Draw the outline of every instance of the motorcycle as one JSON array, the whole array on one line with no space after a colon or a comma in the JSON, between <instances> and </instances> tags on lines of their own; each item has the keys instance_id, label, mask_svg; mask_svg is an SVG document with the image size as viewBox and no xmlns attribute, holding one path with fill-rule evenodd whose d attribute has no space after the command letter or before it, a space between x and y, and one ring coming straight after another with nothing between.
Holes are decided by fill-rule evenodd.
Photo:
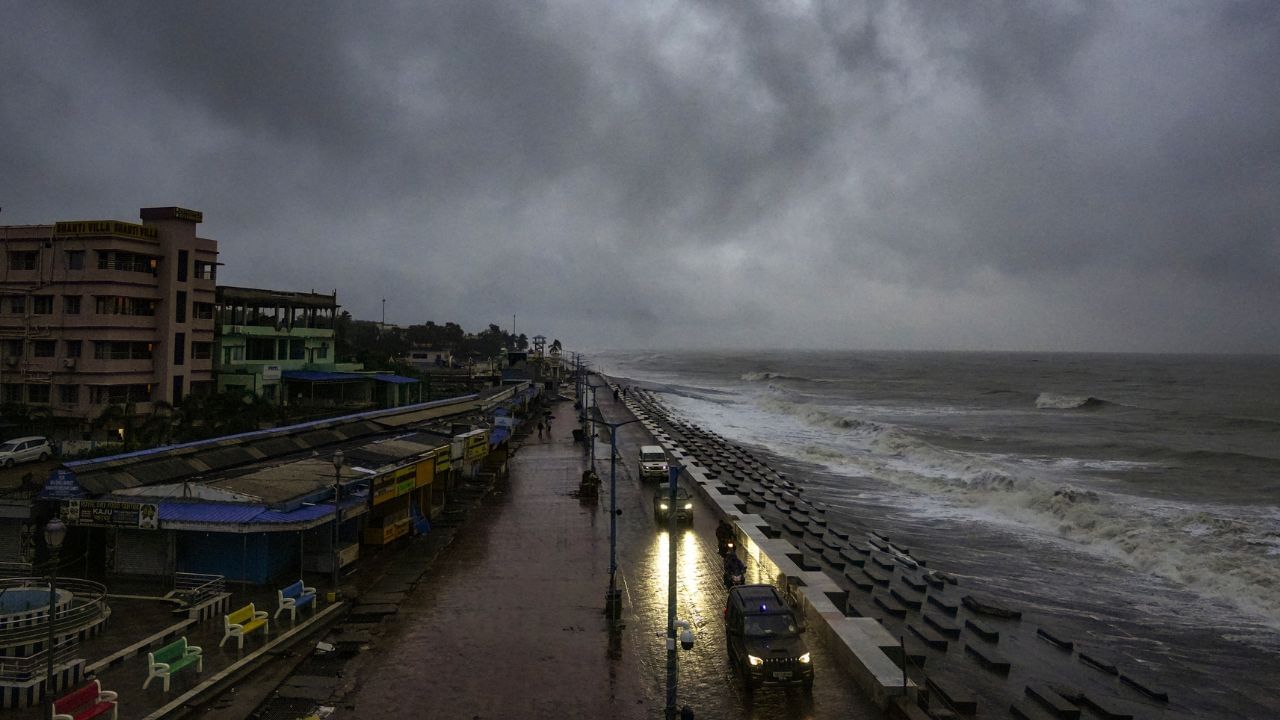
<instances>
[{"instance_id":1,"label":"motorcycle","mask_svg":"<svg viewBox=\"0 0 1280 720\"><path fill-rule=\"evenodd\" d=\"M731 588L735 586L745 584L745 579L746 565L734 554L728 554L726 558L723 569L723 580L726 588Z\"/></svg>"},{"instance_id":2,"label":"motorcycle","mask_svg":"<svg viewBox=\"0 0 1280 720\"><path fill-rule=\"evenodd\" d=\"M736 549L734 540L729 538L721 537L718 540L718 553L723 557L735 552Z\"/></svg>"}]
</instances>

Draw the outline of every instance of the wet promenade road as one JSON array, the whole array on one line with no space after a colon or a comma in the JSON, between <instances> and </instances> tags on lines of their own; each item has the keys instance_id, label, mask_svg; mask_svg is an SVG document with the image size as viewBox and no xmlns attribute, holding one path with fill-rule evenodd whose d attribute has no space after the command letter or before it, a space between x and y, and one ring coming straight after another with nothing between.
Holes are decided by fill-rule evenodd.
<instances>
[{"instance_id":1,"label":"wet promenade road","mask_svg":"<svg viewBox=\"0 0 1280 720\"><path fill-rule=\"evenodd\" d=\"M651 488L636 479L635 456L648 436L638 424L623 426L619 432L618 487L618 582L624 593L624 627L611 633L602 609L608 583L609 535L608 497L609 445L597 443L597 466L605 488L597 506L574 496L587 458L582 446L572 442L573 410L567 402L555 407L556 425L552 439L527 438L511 462L511 481L473 517L401 607L393 630L360 660L354 687L334 718L430 717L435 718L661 718L665 704L667 537L652 521ZM799 690L761 689L749 695L727 666L722 611L725 597L714 539L715 519L699 504L695 509L695 526L678 533L678 615L696 624L696 648L680 654L678 705L689 704L699 718L877 718L882 716L848 679L840 675L811 634L817 677L812 697ZM630 419L622 405L599 392L601 408L610 421Z\"/></svg>"}]
</instances>

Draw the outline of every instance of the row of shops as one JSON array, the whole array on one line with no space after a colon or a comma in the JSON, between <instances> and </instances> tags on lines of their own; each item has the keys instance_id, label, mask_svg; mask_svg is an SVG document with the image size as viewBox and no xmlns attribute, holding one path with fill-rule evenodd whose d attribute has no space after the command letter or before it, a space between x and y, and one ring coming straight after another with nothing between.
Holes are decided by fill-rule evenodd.
<instances>
[{"instance_id":1,"label":"row of shops","mask_svg":"<svg viewBox=\"0 0 1280 720\"><path fill-rule=\"evenodd\" d=\"M218 575L230 581L262 585L350 566L370 554L413 535L427 533L441 516L451 493L465 483L505 475L512 433L536 411L540 389L529 382L474 395L360 414L185 445L67 464L53 474L26 522L4 524L0 544L28 562L43 554L37 529L56 512L70 528L62 558L82 558L85 577L160 579L183 573Z\"/></svg>"}]
</instances>

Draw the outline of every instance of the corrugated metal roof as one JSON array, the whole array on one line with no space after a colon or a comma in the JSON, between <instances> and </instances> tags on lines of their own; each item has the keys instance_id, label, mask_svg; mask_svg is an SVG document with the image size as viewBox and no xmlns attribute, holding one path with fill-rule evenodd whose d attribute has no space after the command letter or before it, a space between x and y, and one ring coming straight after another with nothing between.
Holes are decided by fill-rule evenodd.
<instances>
[{"instance_id":1,"label":"corrugated metal roof","mask_svg":"<svg viewBox=\"0 0 1280 720\"><path fill-rule=\"evenodd\" d=\"M260 505L221 503L162 502L158 504L160 522L197 522L215 524L232 524L249 523L264 512L265 508Z\"/></svg>"},{"instance_id":2,"label":"corrugated metal roof","mask_svg":"<svg viewBox=\"0 0 1280 720\"><path fill-rule=\"evenodd\" d=\"M337 443L347 438L331 430L316 430L294 437L295 441L307 448L314 448L326 445Z\"/></svg>"},{"instance_id":3,"label":"corrugated metal roof","mask_svg":"<svg viewBox=\"0 0 1280 720\"><path fill-rule=\"evenodd\" d=\"M255 450L263 453L265 457L274 457L287 455L301 450L305 448L291 437L280 437L254 441L246 446Z\"/></svg>"},{"instance_id":4,"label":"corrugated metal roof","mask_svg":"<svg viewBox=\"0 0 1280 720\"><path fill-rule=\"evenodd\" d=\"M434 419L463 413L478 410L480 406L479 402L475 402L468 407L459 408L458 406L433 407L398 415L372 419L376 424L388 428L402 427L419 423Z\"/></svg>"},{"instance_id":5,"label":"corrugated metal roof","mask_svg":"<svg viewBox=\"0 0 1280 720\"><path fill-rule=\"evenodd\" d=\"M258 504L249 505L228 503L167 501L158 504L159 519L162 524L167 523L195 523L213 525L255 525L304 523L333 516L334 509L331 503L308 505L289 511L277 511ZM363 503L366 498L361 497L343 501L344 519L349 516L350 509Z\"/></svg>"},{"instance_id":6,"label":"corrugated metal roof","mask_svg":"<svg viewBox=\"0 0 1280 720\"><path fill-rule=\"evenodd\" d=\"M255 451L245 446L230 446L199 451L196 456L209 468L217 470L250 463L263 458L264 454L259 451Z\"/></svg>"},{"instance_id":7,"label":"corrugated metal roof","mask_svg":"<svg viewBox=\"0 0 1280 720\"><path fill-rule=\"evenodd\" d=\"M422 382L418 379L391 374L375 374L371 376L374 380L381 382L397 384L408 384Z\"/></svg>"}]
</instances>

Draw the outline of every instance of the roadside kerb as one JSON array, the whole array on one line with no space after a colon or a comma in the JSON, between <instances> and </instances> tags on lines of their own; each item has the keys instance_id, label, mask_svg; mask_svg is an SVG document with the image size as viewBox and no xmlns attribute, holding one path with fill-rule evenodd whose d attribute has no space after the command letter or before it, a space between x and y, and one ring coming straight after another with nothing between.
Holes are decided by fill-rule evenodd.
<instances>
[{"instance_id":1,"label":"roadside kerb","mask_svg":"<svg viewBox=\"0 0 1280 720\"><path fill-rule=\"evenodd\" d=\"M254 665L259 659L279 646L293 641L296 636L309 633L319 629L330 616L334 616L348 604L344 602L338 602L314 614L312 618L292 628L189 690L162 707L143 718L143 720L161 720L181 708L194 703L198 697L205 693L215 689L225 681L238 675L241 671Z\"/></svg>"},{"instance_id":2,"label":"roadside kerb","mask_svg":"<svg viewBox=\"0 0 1280 720\"><path fill-rule=\"evenodd\" d=\"M775 582L785 584L784 588L803 608L809 627L816 630L843 670L849 674L880 708L887 710L893 699L913 692L915 683L907 679L905 689L902 670L885 652L885 648L898 648L898 643L878 621L872 618L850 618L834 605L827 593L844 593L843 589L823 571L802 571L788 556L802 552L786 539L767 537L758 527L769 523L767 519L755 513L743 513L738 507L742 500L736 493L724 494L720 489L725 485L708 477L705 468L686 462L683 471L692 479L704 503L717 509L720 516L733 524L741 545ZM652 420L632 410L646 428L674 458L681 461L696 457L677 444Z\"/></svg>"}]
</instances>

